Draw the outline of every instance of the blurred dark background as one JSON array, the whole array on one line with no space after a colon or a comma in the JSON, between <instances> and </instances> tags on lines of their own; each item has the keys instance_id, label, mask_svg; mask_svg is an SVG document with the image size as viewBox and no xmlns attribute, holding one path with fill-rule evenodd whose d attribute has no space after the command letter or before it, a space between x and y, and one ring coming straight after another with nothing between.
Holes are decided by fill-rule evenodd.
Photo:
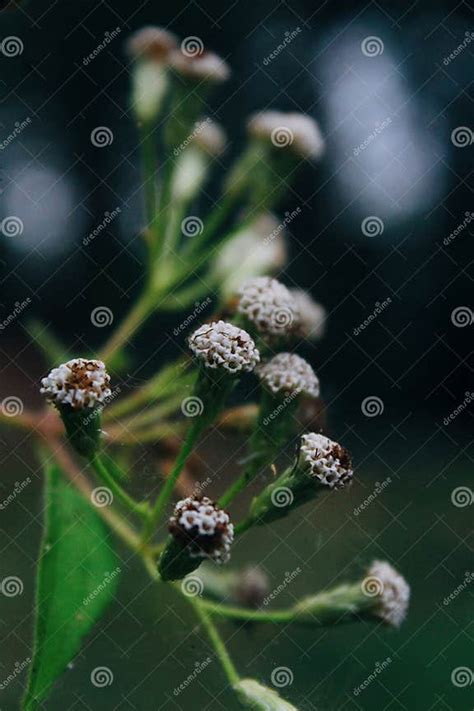
<instances>
[{"instance_id":1,"label":"blurred dark background","mask_svg":"<svg viewBox=\"0 0 474 711\"><path fill-rule=\"evenodd\" d=\"M23 326L30 317L42 318L74 352L94 350L109 332L91 324L90 312L99 305L112 309L116 325L137 292L144 272L138 233L143 220L136 132L129 110L129 71L123 45L129 33L146 24L164 25L182 37L196 36L228 60L234 75L209 103L209 114L224 125L229 135L229 152L215 165L218 176L243 145L246 115L260 108L305 111L319 121L328 149L316 170L306 166L279 211L302 209L289 228L290 260L283 280L309 289L328 309L327 338L306 352L321 378L331 432L353 449L360 480L335 513L331 505L301 519L313 525L280 524L273 547L260 540L255 548L278 585L284 573L302 564L305 571L291 587L287 600L324 585L374 557L385 557L398 565L413 585L413 611L401 633L388 634L378 628L327 631L227 629L238 666L266 681L275 665L291 666L296 679L284 693L302 709L472 709L469 691L450 682L453 668L472 665L472 584L448 607L442 601L472 570L472 507L453 505L451 492L462 485L472 492L472 214L472 12L468 3L428 2L218 2L169 4L83 1L48 4L31 0L2 10L1 100L0 301L6 319L18 302L29 301L19 317L0 332L1 397L14 394L33 402L44 365ZM137 597L129 578L115 607L71 672L71 682L64 678L44 709L88 709L235 708L217 669L206 670L187 692L175 699L172 689L204 655L197 637L180 644L179 618L191 621L187 611L167 598L156 615L156 595L144 585ZM28 580L23 597L2 602L5 674L28 653L33 568L40 525L39 477L20 500L1 513L5 540L2 566ZM155 318L135 341L126 382L142 382L162 360L183 348L185 334L172 335L181 314ZM23 445L1 432L1 442L11 453L5 491L33 465ZM89 684L89 668L108 661L119 682L100 694ZM395 661L361 696L351 692L390 653ZM393 483L361 517L353 509L387 476ZM113 132L113 144L100 150L91 143L91 130L104 125ZM118 206L121 213L100 236L84 247L83 240ZM366 397L376 397L384 404L381 414L367 418L360 406ZM22 680L7 690L3 709L15 708ZM116 35L90 63L83 62L108 33ZM22 234L10 234L6 219L21 218ZM291 33L297 33L275 59L265 60ZM387 305L365 329L358 329L380 303ZM8 36L20 40L19 51L5 49ZM376 38L373 56L363 50L367 38ZM216 197L211 183L202 210ZM235 558L249 560L244 549Z\"/></svg>"}]
</instances>

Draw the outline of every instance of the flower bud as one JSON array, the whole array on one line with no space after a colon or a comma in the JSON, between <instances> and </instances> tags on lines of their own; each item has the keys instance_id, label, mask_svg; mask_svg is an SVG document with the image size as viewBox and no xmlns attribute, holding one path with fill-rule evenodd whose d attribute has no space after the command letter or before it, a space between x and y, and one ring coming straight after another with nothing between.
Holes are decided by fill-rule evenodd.
<instances>
[{"instance_id":1,"label":"flower bud","mask_svg":"<svg viewBox=\"0 0 474 711\"><path fill-rule=\"evenodd\" d=\"M185 498L178 502L169 523L169 531L172 537L170 542L165 548L160 558L159 566L160 574L164 580L179 579L199 566L203 559L207 558L219 564L227 563L230 557L230 550L234 536L234 527L230 522L229 515L207 497L203 496Z\"/></svg>"},{"instance_id":2,"label":"flower bud","mask_svg":"<svg viewBox=\"0 0 474 711\"><path fill-rule=\"evenodd\" d=\"M293 153L301 158L316 159L322 156L324 148L324 142L318 124L309 116L293 112L287 113L276 111L264 111L256 114L248 120L248 130L251 137L271 145L274 149Z\"/></svg>"},{"instance_id":3,"label":"flower bud","mask_svg":"<svg viewBox=\"0 0 474 711\"><path fill-rule=\"evenodd\" d=\"M193 52L186 52L183 48L172 51L169 57L170 68L185 81L191 83L199 84L203 82L220 83L228 79L230 75L230 69L224 60L216 54L203 48L199 51Z\"/></svg>"},{"instance_id":4,"label":"flower bud","mask_svg":"<svg viewBox=\"0 0 474 711\"><path fill-rule=\"evenodd\" d=\"M189 346L193 353L206 369L217 370L222 370L234 375L240 372L249 372L253 370L260 360L259 353L253 340L246 331L231 324L221 320L208 324L204 324L193 333L189 339Z\"/></svg>"},{"instance_id":5,"label":"flower bud","mask_svg":"<svg viewBox=\"0 0 474 711\"><path fill-rule=\"evenodd\" d=\"M269 277L257 277L246 281L240 286L239 295L238 312L242 314L262 337L271 340L277 338L289 337L299 325L299 314L297 306L289 291L281 282Z\"/></svg>"},{"instance_id":6,"label":"flower bud","mask_svg":"<svg viewBox=\"0 0 474 711\"><path fill-rule=\"evenodd\" d=\"M321 434L311 433L302 436L298 461L298 468L303 472L308 474L322 484L332 488L340 488L350 483L353 475L352 464L349 453L345 448Z\"/></svg>"},{"instance_id":7,"label":"flower bud","mask_svg":"<svg viewBox=\"0 0 474 711\"><path fill-rule=\"evenodd\" d=\"M101 427L100 413L107 399L112 394L109 386L110 378L102 361L77 358L62 364L58 367L52 369L48 376L42 379L40 392L45 395L48 401L55 405L61 416L71 443L78 453L84 456L90 457L94 455L100 445Z\"/></svg>"},{"instance_id":8,"label":"flower bud","mask_svg":"<svg viewBox=\"0 0 474 711\"><path fill-rule=\"evenodd\" d=\"M283 230L279 232L279 222L269 213L263 213L248 226L236 232L235 236L221 247L213 266L213 272L220 285L221 290L226 297L236 293L240 285L247 279L271 274L278 271L286 264L287 252Z\"/></svg>"},{"instance_id":9,"label":"flower bud","mask_svg":"<svg viewBox=\"0 0 474 711\"><path fill-rule=\"evenodd\" d=\"M313 299L307 292L301 289L289 289L297 305L300 317L299 322L298 335L302 338L313 340L318 340L322 338L324 334L327 315L324 307Z\"/></svg>"},{"instance_id":10,"label":"flower bud","mask_svg":"<svg viewBox=\"0 0 474 711\"><path fill-rule=\"evenodd\" d=\"M225 143L225 135L221 128L209 119L197 122L187 144L183 144L182 150L175 148L175 152L178 156L174 168L173 176L172 193L173 198L180 202L189 202L199 193L210 168L212 158L223 152Z\"/></svg>"},{"instance_id":11,"label":"flower bud","mask_svg":"<svg viewBox=\"0 0 474 711\"><path fill-rule=\"evenodd\" d=\"M315 398L319 397L320 391L319 380L310 364L301 357L296 354L288 353L279 353L268 361L257 367L255 371L263 386L275 395L280 395L283 397L293 397L302 394Z\"/></svg>"},{"instance_id":12,"label":"flower bud","mask_svg":"<svg viewBox=\"0 0 474 711\"><path fill-rule=\"evenodd\" d=\"M265 686L253 679L245 678L236 683L233 688L243 705L255 711L298 711L296 707L291 704L280 697L276 691Z\"/></svg>"},{"instance_id":13,"label":"flower bud","mask_svg":"<svg viewBox=\"0 0 474 711\"><path fill-rule=\"evenodd\" d=\"M174 34L157 27L145 27L132 35L129 39L127 45L128 52L133 61L132 72L132 108L139 122L151 124L156 120L163 105L163 101L168 88L167 65L170 54L177 44L177 40Z\"/></svg>"},{"instance_id":14,"label":"flower bud","mask_svg":"<svg viewBox=\"0 0 474 711\"><path fill-rule=\"evenodd\" d=\"M399 627L405 618L408 609L410 597L410 588L403 576L399 573L386 561L375 560L371 565L361 586L364 593L373 600L373 607L372 611L375 616L380 618L387 624L394 627Z\"/></svg>"}]
</instances>

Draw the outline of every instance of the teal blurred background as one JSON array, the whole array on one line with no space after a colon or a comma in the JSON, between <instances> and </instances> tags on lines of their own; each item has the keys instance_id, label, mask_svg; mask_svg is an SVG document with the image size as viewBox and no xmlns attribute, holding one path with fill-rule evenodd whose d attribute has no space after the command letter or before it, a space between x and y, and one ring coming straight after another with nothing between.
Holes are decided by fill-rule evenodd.
<instances>
[{"instance_id":1,"label":"teal blurred background","mask_svg":"<svg viewBox=\"0 0 474 711\"><path fill-rule=\"evenodd\" d=\"M0 218L19 213L26 227L20 240L0 236L0 302L6 316L16 301L32 300L24 315L0 333L0 397L14 394L31 406L40 404L36 386L46 367L24 329L27 317L41 317L75 352L96 348L105 334L90 323L91 309L105 303L118 323L138 289L144 270L137 237L142 218L136 133L128 111L128 71L122 45L129 33L147 23L163 24L182 36L196 35L230 62L234 76L208 109L228 129L230 158L241 150L246 115L260 107L307 111L320 122L328 150L317 171L306 167L280 211L303 208L289 230L290 263L283 279L310 290L329 309L328 331L323 343L301 349L318 373L327 409L327 433L352 450L357 478L351 489L295 512L290 519L245 535L236 544L232 564L258 562L269 574L274 589L293 571L299 571L274 604L284 606L305 594L360 576L373 558L387 559L401 571L413 588L409 618L398 632L365 622L332 629L224 624L220 626L239 671L270 685L274 668L289 667L294 681L280 692L304 711L394 710L473 711L472 687L453 684L454 670L472 666L473 557L472 552L472 322L461 328L452 319L456 308L472 309L472 224L455 233L471 209L472 146L458 148L450 138L455 127L470 126L470 44L454 59L446 61L473 26L468 6L445 3L327 3L297 2L177 3L163 9L150 1L133 8L127 2L82 2L49 5L32 0L2 11L2 37L20 36L25 48L18 58L2 57L0 117L3 135L30 116L31 124L1 156ZM238 709L216 660L212 662L183 693L173 692L211 652L186 604L165 588L151 585L136 561L111 538L122 554L122 574L117 597L43 707L47 711ZM23 595L11 598L0 595L1 637L0 683L31 654L34 573L42 527L42 482L29 437L1 429L1 500L20 482L31 479L14 502L0 509L1 546L0 577L16 575L24 582ZM144 381L163 362L183 350L186 334L172 335L183 314L154 318L131 349L131 366L120 384L124 390ZM245 443L216 433L200 448L215 494L233 477ZM157 452L145 449L136 467L137 488L157 484ZM26 671L0 691L0 709L17 709L26 676ZM122 213L101 238L85 249L82 239L117 205ZM89 132L99 124L113 127L113 151L93 149ZM378 59L361 56L360 44L368 35L383 38L385 50ZM82 61L115 26L121 35L86 68ZM115 675L113 685L99 690L89 680L96 666L108 666ZM373 214L383 219L384 233L370 239L361 232L362 219ZM298 38L269 65L262 61L297 26ZM360 156L355 150L388 115L392 122ZM388 296L392 305L359 334L357 326ZM370 395L383 401L383 413L366 417L360 405ZM358 508L382 481L389 484L362 512ZM360 693L353 693L390 656L387 667ZM213 186L199 211L213 203ZM236 518L245 510L244 501L235 507Z\"/></svg>"}]
</instances>

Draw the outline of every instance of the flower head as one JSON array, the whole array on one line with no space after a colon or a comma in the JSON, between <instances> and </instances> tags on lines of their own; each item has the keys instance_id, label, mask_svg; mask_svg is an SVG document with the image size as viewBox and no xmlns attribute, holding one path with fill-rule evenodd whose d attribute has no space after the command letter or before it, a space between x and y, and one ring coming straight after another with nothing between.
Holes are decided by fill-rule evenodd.
<instances>
[{"instance_id":1,"label":"flower head","mask_svg":"<svg viewBox=\"0 0 474 711\"><path fill-rule=\"evenodd\" d=\"M301 289L291 289L290 291L297 305L300 321L298 332L301 337L313 340L321 339L324 334L326 317L326 310L321 304L317 302L305 291Z\"/></svg>"},{"instance_id":2,"label":"flower head","mask_svg":"<svg viewBox=\"0 0 474 711\"><path fill-rule=\"evenodd\" d=\"M299 467L323 484L332 488L340 488L347 484L352 478L353 472L351 459L347 450L339 444L320 434L314 433L308 433L301 437L299 457Z\"/></svg>"},{"instance_id":3,"label":"flower head","mask_svg":"<svg viewBox=\"0 0 474 711\"><path fill-rule=\"evenodd\" d=\"M187 80L196 82L207 81L215 83L219 83L227 80L230 74L230 69L224 60L216 54L210 51L204 50L194 53L186 53L181 50L176 49L171 52L169 58L170 67L178 74Z\"/></svg>"},{"instance_id":4,"label":"flower head","mask_svg":"<svg viewBox=\"0 0 474 711\"><path fill-rule=\"evenodd\" d=\"M267 362L259 366L256 370L258 376L265 387L275 394L281 393L287 396L292 396L301 393L317 398L320 392L319 380L310 364L297 354L287 353L279 353Z\"/></svg>"},{"instance_id":5,"label":"flower head","mask_svg":"<svg viewBox=\"0 0 474 711\"><path fill-rule=\"evenodd\" d=\"M225 134L220 125L209 118L197 122L195 131L192 140L192 144L196 146L212 157L217 156L223 153L225 148L226 138Z\"/></svg>"},{"instance_id":6,"label":"flower head","mask_svg":"<svg viewBox=\"0 0 474 711\"><path fill-rule=\"evenodd\" d=\"M128 40L127 45L127 49L130 56L134 59L144 59L162 62L166 59L171 51L177 47L177 37L173 33L158 27L152 26L147 26L133 33Z\"/></svg>"},{"instance_id":7,"label":"flower head","mask_svg":"<svg viewBox=\"0 0 474 711\"><path fill-rule=\"evenodd\" d=\"M233 238L224 244L218 254L214 264L214 269L225 295L230 296L235 294L242 283L247 279L276 272L284 266L287 256L286 244L283 232L279 229L280 225L271 213L263 213L250 224L237 232Z\"/></svg>"},{"instance_id":8,"label":"flower head","mask_svg":"<svg viewBox=\"0 0 474 711\"><path fill-rule=\"evenodd\" d=\"M101 404L112 394L109 387L110 377L107 373L105 365L102 361L79 358L75 358L52 369L48 376L44 377L41 382L41 393L45 394L48 400L58 406L67 405L76 410L87 408L92 408Z\"/></svg>"},{"instance_id":9,"label":"flower head","mask_svg":"<svg viewBox=\"0 0 474 711\"><path fill-rule=\"evenodd\" d=\"M231 373L237 373L241 371L249 372L253 370L260 360L260 356L253 340L247 332L227 322L221 320L208 324L204 324L193 333L189 339L189 346L192 351L204 364L206 368L216 369L221 368Z\"/></svg>"},{"instance_id":10,"label":"flower head","mask_svg":"<svg viewBox=\"0 0 474 711\"><path fill-rule=\"evenodd\" d=\"M375 614L388 624L397 627L402 623L406 616L410 598L410 587L401 574L391 566L388 562L384 561L374 560L369 569L363 585L363 590L374 590L377 594L377 603ZM374 594L370 592L366 594Z\"/></svg>"},{"instance_id":11,"label":"flower head","mask_svg":"<svg viewBox=\"0 0 474 711\"><path fill-rule=\"evenodd\" d=\"M169 530L172 536L186 546L191 558L208 558L218 563L226 563L230 557L230 549L234 536L234 528L230 521L229 515L215 503L205 496L189 497L178 502L175 508L174 513L169 522Z\"/></svg>"},{"instance_id":12,"label":"flower head","mask_svg":"<svg viewBox=\"0 0 474 711\"><path fill-rule=\"evenodd\" d=\"M287 113L276 111L264 111L256 114L248 120L248 130L251 136L259 140L269 142L277 148L291 151L304 158L318 158L322 155L324 148L324 142L318 125L311 117L300 113Z\"/></svg>"},{"instance_id":13,"label":"flower head","mask_svg":"<svg viewBox=\"0 0 474 711\"><path fill-rule=\"evenodd\" d=\"M285 336L293 332L299 323L299 314L297 306L290 292L281 282L269 277L258 277L244 281L239 291L240 298L237 310L244 315L263 336Z\"/></svg>"},{"instance_id":14,"label":"flower head","mask_svg":"<svg viewBox=\"0 0 474 711\"><path fill-rule=\"evenodd\" d=\"M261 606L266 596L270 590L269 578L262 568L255 566L249 566L235 574L236 578L232 587L233 594L237 602L248 607L257 608Z\"/></svg>"}]
</instances>

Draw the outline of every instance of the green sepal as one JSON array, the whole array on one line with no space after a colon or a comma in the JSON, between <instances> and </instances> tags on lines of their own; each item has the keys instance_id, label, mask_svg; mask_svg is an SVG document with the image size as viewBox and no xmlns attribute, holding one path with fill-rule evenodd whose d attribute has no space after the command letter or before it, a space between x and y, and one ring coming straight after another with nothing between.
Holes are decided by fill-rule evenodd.
<instances>
[{"instance_id":1,"label":"green sepal","mask_svg":"<svg viewBox=\"0 0 474 711\"><path fill-rule=\"evenodd\" d=\"M68 405L60 405L58 409L65 427L68 438L71 445L77 453L89 459L95 455L100 448L101 436L102 432L101 427L101 408L85 408L76 410Z\"/></svg>"},{"instance_id":2,"label":"green sepal","mask_svg":"<svg viewBox=\"0 0 474 711\"><path fill-rule=\"evenodd\" d=\"M187 548L183 543L172 537L170 537L159 559L158 568L162 580L167 581L180 580L190 573L197 569L204 560L201 558L191 557Z\"/></svg>"}]
</instances>

